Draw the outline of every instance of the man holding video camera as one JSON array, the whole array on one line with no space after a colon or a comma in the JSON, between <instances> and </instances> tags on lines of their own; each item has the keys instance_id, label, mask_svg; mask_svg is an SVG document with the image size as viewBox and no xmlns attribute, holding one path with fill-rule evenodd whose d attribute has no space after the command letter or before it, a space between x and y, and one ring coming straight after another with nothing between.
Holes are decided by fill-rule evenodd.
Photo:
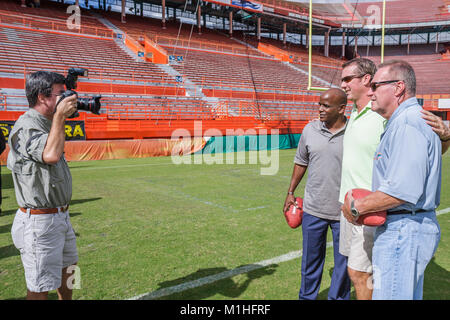
<instances>
[{"instance_id":1,"label":"man holding video camera","mask_svg":"<svg viewBox=\"0 0 450 320\"><path fill-rule=\"evenodd\" d=\"M14 244L20 251L27 287L27 299L47 299L48 291L57 289L59 300L72 299L70 279L72 273L67 269L78 262L75 234L70 221L68 207L72 194L72 180L68 165L64 157L65 131L65 120L77 111L77 95L68 96L61 100L60 96L65 92L65 77L57 73L45 71L38 71L27 76L25 89L30 109L17 120L9 137L10 152L8 156L7 165L12 172L16 197L19 206L12 227L11 233Z\"/></svg>"}]
</instances>

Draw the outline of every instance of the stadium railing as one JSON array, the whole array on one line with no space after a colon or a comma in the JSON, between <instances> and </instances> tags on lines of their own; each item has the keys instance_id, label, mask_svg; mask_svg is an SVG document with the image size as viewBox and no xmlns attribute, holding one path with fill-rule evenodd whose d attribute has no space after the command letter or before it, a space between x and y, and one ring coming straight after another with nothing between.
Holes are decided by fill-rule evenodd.
<instances>
[{"instance_id":1,"label":"stadium railing","mask_svg":"<svg viewBox=\"0 0 450 320\"><path fill-rule=\"evenodd\" d=\"M17 25L35 29L45 29L53 31L60 31L90 35L96 36L98 37L113 38L115 33L111 29L103 28L93 25L90 26L83 22L79 27L73 28L69 28L68 24L66 20L54 19L47 18L41 17L21 16L1 11L0 14L0 25Z\"/></svg>"},{"instance_id":2,"label":"stadium railing","mask_svg":"<svg viewBox=\"0 0 450 320\"><path fill-rule=\"evenodd\" d=\"M189 25L171 21L166 21L166 29L162 29L160 20L147 17L127 16L127 24L121 24L120 15L114 12L109 13L102 13L103 16L123 31L138 40L145 36L148 37L159 45L166 45L182 47L202 49L222 52L260 56L265 56L257 50L239 43L225 35L215 31L204 28L202 28L202 33L198 35L197 26Z\"/></svg>"},{"instance_id":3,"label":"stadium railing","mask_svg":"<svg viewBox=\"0 0 450 320\"><path fill-rule=\"evenodd\" d=\"M223 52L237 54L246 55L250 54L251 55L262 56L258 53L255 50L246 48L241 45L228 45L221 43L217 43L209 41L190 40L190 39L170 37L166 36L155 35L151 38L160 45L181 47L197 49L201 49L210 50L218 52Z\"/></svg>"},{"instance_id":4,"label":"stadium railing","mask_svg":"<svg viewBox=\"0 0 450 320\"><path fill-rule=\"evenodd\" d=\"M92 80L97 80L102 83L105 82L111 84L115 82L127 80L137 85L143 85L148 84L170 86L179 85L183 83L176 82L170 75L149 75L146 77L140 71L140 73L132 71L123 75L117 74L115 69L86 67L89 69L89 75L87 79ZM9 64L0 60L0 72L5 73L23 74L25 82L26 75L31 72L42 70L47 70L57 72L62 74L66 74L68 69L73 66L52 64L48 63L27 63L10 61ZM80 77L80 81L83 81Z\"/></svg>"}]
</instances>

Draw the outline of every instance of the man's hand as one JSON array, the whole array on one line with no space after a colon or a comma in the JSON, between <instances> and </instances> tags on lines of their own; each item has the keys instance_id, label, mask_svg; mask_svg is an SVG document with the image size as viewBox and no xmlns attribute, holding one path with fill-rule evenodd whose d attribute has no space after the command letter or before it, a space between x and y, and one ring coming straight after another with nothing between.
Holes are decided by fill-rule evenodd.
<instances>
[{"instance_id":1,"label":"man's hand","mask_svg":"<svg viewBox=\"0 0 450 320\"><path fill-rule=\"evenodd\" d=\"M56 109L53 116L51 129L42 154L42 159L45 164L53 165L57 163L61 157L64 151L65 135L65 120L75 112L76 112L77 98L76 94L65 98L55 107ZM59 101L60 97L59 95L56 101Z\"/></svg>"},{"instance_id":2,"label":"man's hand","mask_svg":"<svg viewBox=\"0 0 450 320\"><path fill-rule=\"evenodd\" d=\"M288 194L285 201L283 211L284 213L287 212L287 211L291 205L295 205L297 208L297 204L295 202L295 196L293 195Z\"/></svg>"},{"instance_id":3,"label":"man's hand","mask_svg":"<svg viewBox=\"0 0 450 320\"><path fill-rule=\"evenodd\" d=\"M352 191L350 190L347 195L344 202L343 207L342 205L341 209L345 218L351 223L355 225L361 225L356 222L357 219L354 219L354 218L351 212L351 203L354 199L352 193Z\"/></svg>"},{"instance_id":4,"label":"man's hand","mask_svg":"<svg viewBox=\"0 0 450 320\"><path fill-rule=\"evenodd\" d=\"M56 106L55 115L55 116L59 116L64 118L62 119L66 119L69 117L77 111L77 94L76 96L75 94L68 97L67 97L63 100ZM59 101L60 97L59 95L56 100Z\"/></svg>"},{"instance_id":5,"label":"man's hand","mask_svg":"<svg viewBox=\"0 0 450 320\"><path fill-rule=\"evenodd\" d=\"M428 125L430 125L433 131L436 132L441 140L446 140L450 138L450 128L446 126L442 119L441 118L426 110L422 109L421 111L423 115L422 114L422 118L426 121Z\"/></svg>"}]
</instances>

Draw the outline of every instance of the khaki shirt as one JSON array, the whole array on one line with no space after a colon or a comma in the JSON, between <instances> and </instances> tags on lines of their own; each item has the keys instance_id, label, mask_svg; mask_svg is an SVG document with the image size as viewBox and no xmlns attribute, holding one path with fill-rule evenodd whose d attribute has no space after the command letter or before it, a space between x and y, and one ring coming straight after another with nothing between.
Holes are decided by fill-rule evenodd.
<instances>
[{"instance_id":1,"label":"khaki shirt","mask_svg":"<svg viewBox=\"0 0 450 320\"><path fill-rule=\"evenodd\" d=\"M15 188L16 199L20 207L40 209L43 208L53 208L68 205L72 194L72 178L66 161L63 154L56 165L51 165L44 163L42 158L43 152L51 127L52 121L48 119L37 111L31 108L26 113L19 117L14 126L9 136L9 142L10 150L7 161L7 167L11 170Z\"/></svg>"}]
</instances>

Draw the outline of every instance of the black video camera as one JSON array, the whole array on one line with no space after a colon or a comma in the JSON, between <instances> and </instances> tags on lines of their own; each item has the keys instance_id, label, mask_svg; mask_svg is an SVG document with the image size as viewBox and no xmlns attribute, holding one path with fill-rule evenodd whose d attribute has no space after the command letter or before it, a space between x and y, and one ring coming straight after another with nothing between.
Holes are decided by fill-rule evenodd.
<instances>
[{"instance_id":1,"label":"black video camera","mask_svg":"<svg viewBox=\"0 0 450 320\"><path fill-rule=\"evenodd\" d=\"M74 95L74 94L78 96L77 92L72 89L76 89L77 85L78 76L88 76L88 70L83 68L71 68L68 70L68 74L65 80L65 84L67 89L61 96L57 104L67 97ZM77 109L89 111L97 115L98 115L101 107L100 98L101 100L101 95L95 95L91 98L77 98ZM80 116L77 110L76 112L68 118L74 118Z\"/></svg>"}]
</instances>

